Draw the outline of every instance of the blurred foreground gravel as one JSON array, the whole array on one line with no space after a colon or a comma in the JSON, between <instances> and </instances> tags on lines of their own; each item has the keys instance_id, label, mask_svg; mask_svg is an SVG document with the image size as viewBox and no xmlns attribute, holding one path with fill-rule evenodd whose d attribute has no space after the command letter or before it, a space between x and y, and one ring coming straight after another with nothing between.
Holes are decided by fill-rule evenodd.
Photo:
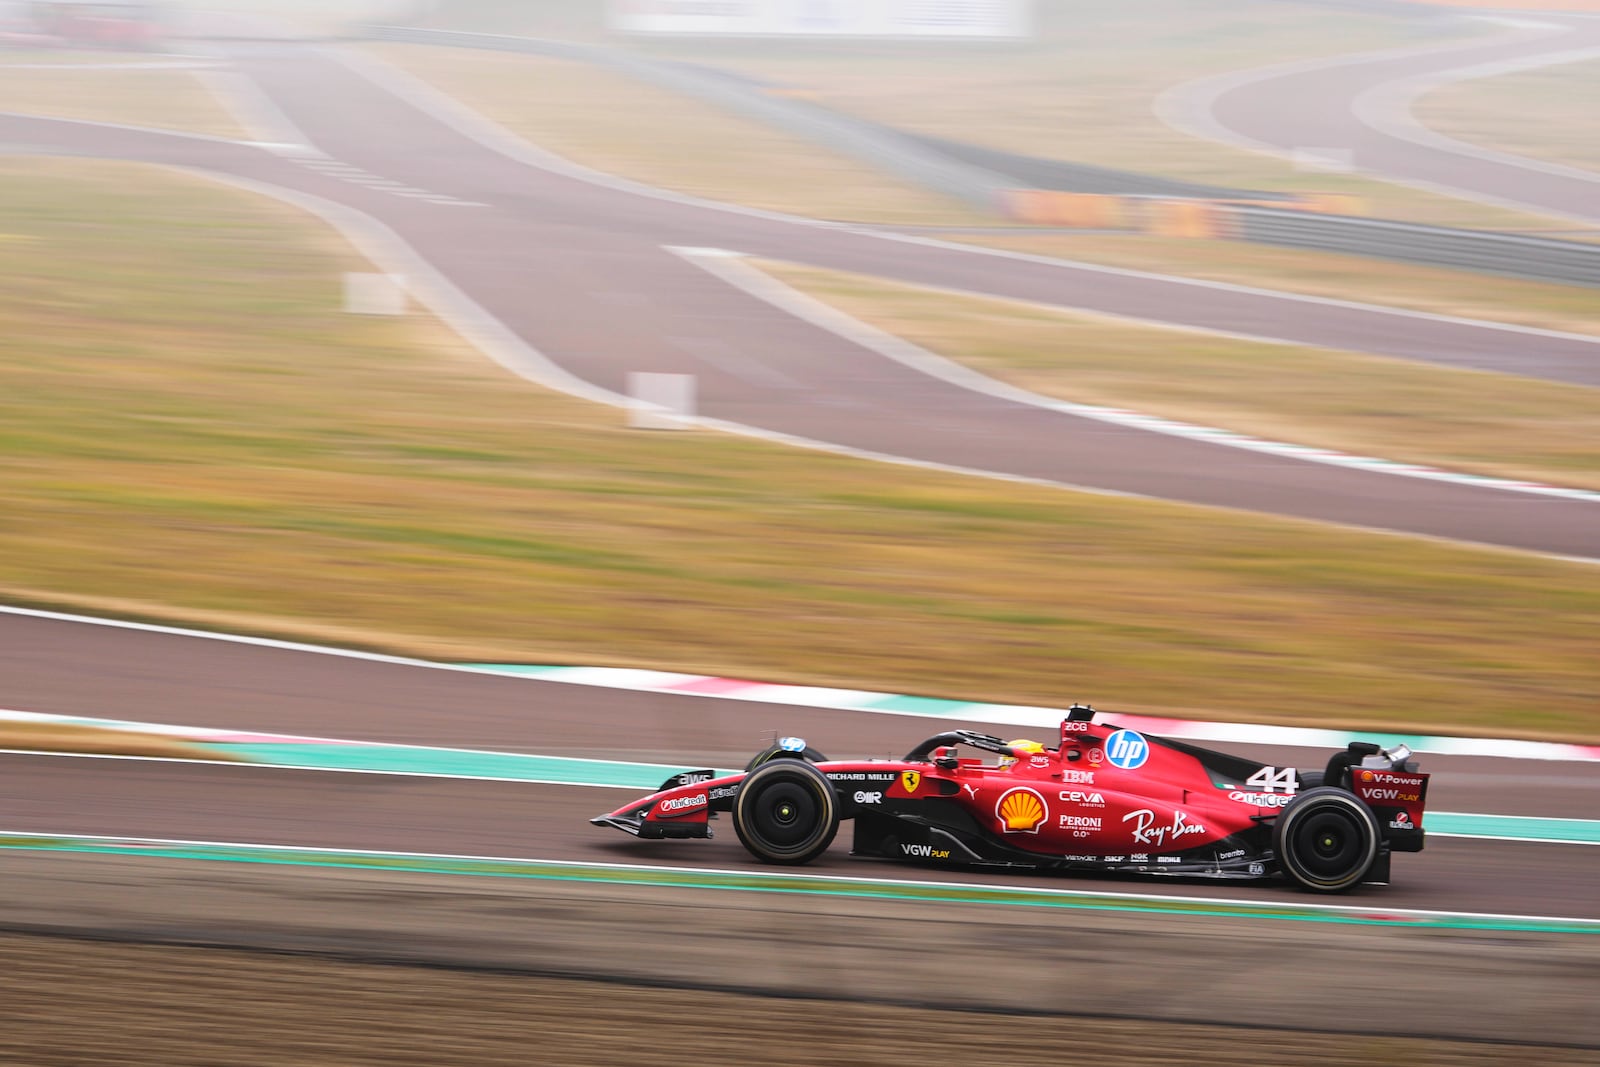
<instances>
[{"instance_id":1,"label":"blurred foreground gravel","mask_svg":"<svg viewBox=\"0 0 1600 1067\"><path fill-rule=\"evenodd\" d=\"M1221 1062L1316 1063L1320 1065L1484 1065L1514 1062L1521 1067L1593 1064L1596 1052L1511 1045L1308 1034L1285 1030L904 1009L875 1005L710 993L434 967L357 963L274 952L87 941L64 937L0 935L0 1063L21 1067L100 1064L149 1065L499 1064L632 1065L684 1062L775 1065L834 1064L902 1066L923 1058L950 1064L1061 1064L1091 1054L1095 1063L1120 1065Z\"/></svg>"}]
</instances>

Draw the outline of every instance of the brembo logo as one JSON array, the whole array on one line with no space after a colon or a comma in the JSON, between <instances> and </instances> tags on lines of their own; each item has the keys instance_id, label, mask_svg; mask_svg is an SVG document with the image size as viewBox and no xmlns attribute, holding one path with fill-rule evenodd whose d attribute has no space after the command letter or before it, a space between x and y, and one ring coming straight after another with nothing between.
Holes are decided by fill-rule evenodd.
<instances>
[{"instance_id":1,"label":"brembo logo","mask_svg":"<svg viewBox=\"0 0 1600 1067\"><path fill-rule=\"evenodd\" d=\"M701 793L686 797L668 798L660 802L659 809L659 814L664 817L680 814L707 806L707 794Z\"/></svg>"},{"instance_id":2,"label":"brembo logo","mask_svg":"<svg viewBox=\"0 0 1600 1067\"><path fill-rule=\"evenodd\" d=\"M1004 833L1038 833L1040 825L1048 818L1048 811L1043 797L1032 789L1020 787L1006 791L999 799L995 810Z\"/></svg>"}]
</instances>

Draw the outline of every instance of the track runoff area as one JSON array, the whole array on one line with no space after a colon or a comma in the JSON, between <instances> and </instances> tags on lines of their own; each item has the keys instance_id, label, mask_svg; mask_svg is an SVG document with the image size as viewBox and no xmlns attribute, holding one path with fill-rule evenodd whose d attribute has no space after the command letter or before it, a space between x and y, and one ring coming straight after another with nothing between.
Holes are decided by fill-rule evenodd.
<instances>
[{"instance_id":1,"label":"track runoff area","mask_svg":"<svg viewBox=\"0 0 1600 1067\"><path fill-rule=\"evenodd\" d=\"M1371 925L1600 934L1600 920L1384 908L950 882L932 882L504 857L273 846L240 842L155 840L0 828L0 851L53 852L456 875L896 900L926 904L983 903L1018 907L1181 914ZM0 709L0 722L79 726L181 740L217 752L225 765L333 772L506 781L649 791L681 766L453 748L388 744ZM782 686L654 671L519 665L447 664L304 644L15 608L0 608L4 613L456 672L507 674L552 682L765 702L934 719L973 721L1037 728L1059 723L1059 709L971 703L858 691ZM1543 818L1460 812L1429 812L1429 835L1583 846L1600 845L1600 819ZM1119 722L1147 732L1205 740L1318 748L1341 747L1357 735L1337 731L1117 716ZM1600 763L1600 746L1446 737L1362 734L1381 743L1406 743L1419 752ZM75 758L212 761L66 751L44 754Z\"/></svg>"}]
</instances>

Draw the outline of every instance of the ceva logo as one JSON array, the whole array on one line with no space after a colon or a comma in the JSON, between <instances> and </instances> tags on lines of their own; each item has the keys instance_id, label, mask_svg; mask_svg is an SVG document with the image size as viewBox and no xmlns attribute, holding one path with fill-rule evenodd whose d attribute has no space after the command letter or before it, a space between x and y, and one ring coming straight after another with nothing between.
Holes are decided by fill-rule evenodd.
<instances>
[{"instance_id":1,"label":"ceva logo","mask_svg":"<svg viewBox=\"0 0 1600 1067\"><path fill-rule=\"evenodd\" d=\"M1038 833L1040 825L1048 818L1048 810L1042 796L1031 788L1017 787L1003 793L996 804L996 813L1004 833Z\"/></svg>"},{"instance_id":2,"label":"ceva logo","mask_svg":"<svg viewBox=\"0 0 1600 1067\"><path fill-rule=\"evenodd\" d=\"M1147 760L1150 752L1149 743L1137 732L1125 729L1119 729L1109 736L1105 744L1106 759L1115 767L1125 770L1139 769Z\"/></svg>"}]
</instances>

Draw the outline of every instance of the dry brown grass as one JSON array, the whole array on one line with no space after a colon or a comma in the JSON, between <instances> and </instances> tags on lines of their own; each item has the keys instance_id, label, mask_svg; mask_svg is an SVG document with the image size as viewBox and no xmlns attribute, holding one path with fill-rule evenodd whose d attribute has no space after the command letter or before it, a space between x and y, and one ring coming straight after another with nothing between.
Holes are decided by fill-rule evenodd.
<instances>
[{"instance_id":1,"label":"dry brown grass","mask_svg":"<svg viewBox=\"0 0 1600 1067\"><path fill-rule=\"evenodd\" d=\"M1040 36L1032 42L977 45L858 41L631 41L652 56L732 69L839 110L902 128L1028 154L1246 189L1348 193L1363 198L1375 215L1435 224L1521 229L1554 228L1565 224L1356 176L1298 172L1285 161L1191 138L1164 126L1150 104L1163 89L1196 78L1280 61L1420 43L1417 21L1404 15L1252 0L1197 4L1184 0L1147 0L1135 5L1106 4L1097 0L1049 0L1039 5ZM707 161L693 182L727 183L725 195L744 203L768 194L766 186L733 181L717 157L694 152L701 131L722 123L715 109L601 72L582 73L551 61L495 62L474 53L452 60L411 50L385 52L405 64L421 62L445 90L513 127L537 115L529 131L546 135L542 117L564 106L586 114L583 139L566 144L574 152L594 153L586 162L645 180L660 167L682 168L697 158ZM549 9L554 4L491 20L497 32L552 33ZM439 15L481 24L482 3ZM589 112L580 100L595 91L615 105L606 112ZM632 128L629 115L638 108L661 120L644 132ZM1474 25L1461 20L1448 29L1432 23L1428 33L1471 35ZM798 167L819 149L808 147L788 159ZM838 216L824 204L819 215Z\"/></svg>"},{"instance_id":2,"label":"dry brown grass","mask_svg":"<svg viewBox=\"0 0 1600 1067\"><path fill-rule=\"evenodd\" d=\"M983 220L956 202L916 188L829 151L763 125L578 62L504 53L405 45L381 45L370 50L457 97L520 136L562 156L606 172L696 196L808 216L889 223L976 222Z\"/></svg>"},{"instance_id":3,"label":"dry brown grass","mask_svg":"<svg viewBox=\"0 0 1600 1067\"><path fill-rule=\"evenodd\" d=\"M683 671L1027 703L1089 697L1104 705L1210 718L1471 729L1515 721L1524 732L1591 737L1600 673L1590 636L1600 608L1597 568L1158 503L1108 499L891 467L702 433L641 435L624 429L619 415L523 384L464 350L427 322L341 315L338 273L364 265L289 207L131 164L0 161L0 191L17 212L6 228L52 255L0 260L0 498L0 586L43 591L35 604L94 598L134 615L222 620L280 636L337 632L369 647L455 649L462 658L673 666Z\"/></svg>"},{"instance_id":4,"label":"dry brown grass","mask_svg":"<svg viewBox=\"0 0 1600 1067\"><path fill-rule=\"evenodd\" d=\"M1433 129L1469 142L1600 173L1600 125L1595 114L1600 95L1600 58L1590 60L1451 84L1425 95L1414 109L1418 118Z\"/></svg>"},{"instance_id":5,"label":"dry brown grass","mask_svg":"<svg viewBox=\"0 0 1600 1067\"><path fill-rule=\"evenodd\" d=\"M0 721L0 749L39 752L59 752L95 755L110 755L231 762L239 759L232 754L178 738L161 735L71 724Z\"/></svg>"},{"instance_id":6,"label":"dry brown grass","mask_svg":"<svg viewBox=\"0 0 1600 1067\"><path fill-rule=\"evenodd\" d=\"M60 70L8 69L0 64L0 97L4 110L46 117L142 126L235 139L247 134L193 71L166 69L75 69L75 64L62 64Z\"/></svg>"},{"instance_id":7,"label":"dry brown grass","mask_svg":"<svg viewBox=\"0 0 1600 1067\"><path fill-rule=\"evenodd\" d=\"M764 267L783 280L864 322L1002 380L1045 395L1079 402L1139 411L1270 439L1510 478L1600 489L1600 390L1300 346L1250 342L1157 326L1147 326L1016 302L976 298L817 269L767 263Z\"/></svg>"},{"instance_id":8,"label":"dry brown grass","mask_svg":"<svg viewBox=\"0 0 1600 1067\"><path fill-rule=\"evenodd\" d=\"M1271 289L1563 331L1600 335L1600 292L1593 288L1467 273L1371 258L1234 242L1106 234L1019 233L1005 236L942 235L945 239L1046 256Z\"/></svg>"}]
</instances>

